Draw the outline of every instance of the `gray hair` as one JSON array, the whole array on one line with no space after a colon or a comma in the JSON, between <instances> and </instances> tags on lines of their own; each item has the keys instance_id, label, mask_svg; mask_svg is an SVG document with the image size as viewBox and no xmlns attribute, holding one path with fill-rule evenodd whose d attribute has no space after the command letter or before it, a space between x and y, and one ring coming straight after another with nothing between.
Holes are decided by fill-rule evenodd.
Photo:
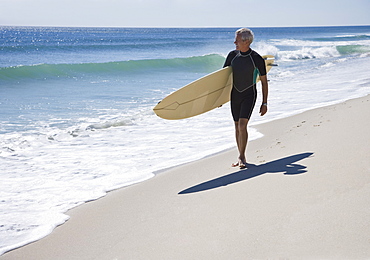
<instances>
[{"instance_id":1,"label":"gray hair","mask_svg":"<svg viewBox=\"0 0 370 260\"><path fill-rule=\"evenodd\" d=\"M245 41L250 41L248 42L252 43L254 39L254 35L252 31L250 29L246 28L242 28L236 31L236 35L241 35L242 40Z\"/></svg>"}]
</instances>

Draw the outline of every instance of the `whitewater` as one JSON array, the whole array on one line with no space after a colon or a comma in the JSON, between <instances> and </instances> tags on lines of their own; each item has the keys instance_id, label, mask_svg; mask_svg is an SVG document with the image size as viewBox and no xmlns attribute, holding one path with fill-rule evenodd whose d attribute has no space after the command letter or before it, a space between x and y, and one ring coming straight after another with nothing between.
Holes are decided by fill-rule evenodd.
<instances>
[{"instance_id":1,"label":"whitewater","mask_svg":"<svg viewBox=\"0 0 370 260\"><path fill-rule=\"evenodd\" d=\"M196 160L235 147L233 124L228 104L203 115L183 120L169 121L157 118L151 109L165 96L196 79L221 68L228 52L233 49L234 33L237 28L152 28L52 28L30 27L1 27L0 49L2 54L0 60L0 149L0 254L46 236L57 226L68 220L67 211L83 203L100 198L110 191L150 179L167 168ZM269 113L261 118L255 108L250 124L251 140L262 137L252 126L315 108L370 94L370 76L367 67L370 61L370 26L355 27L283 28L253 28L256 39L251 47L262 55L268 54L276 56L276 65L269 73Z\"/></svg>"}]
</instances>

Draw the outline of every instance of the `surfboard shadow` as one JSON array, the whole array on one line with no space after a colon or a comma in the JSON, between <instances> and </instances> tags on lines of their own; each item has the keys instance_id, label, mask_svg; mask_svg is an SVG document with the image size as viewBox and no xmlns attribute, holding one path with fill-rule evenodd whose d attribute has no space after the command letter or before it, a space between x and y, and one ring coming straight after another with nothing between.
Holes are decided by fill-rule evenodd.
<instances>
[{"instance_id":1,"label":"surfboard shadow","mask_svg":"<svg viewBox=\"0 0 370 260\"><path fill-rule=\"evenodd\" d=\"M244 169L234 173L227 175L208 181L202 183L189 188L182 191L177 194L186 194L209 190L225 186L242 181L246 180L268 173L282 173L286 175L292 175L301 174L307 172L307 167L296 163L296 162L309 157L314 154L310 152L308 153L304 153L298 154L283 158L270 162L258 165L249 164L247 169Z\"/></svg>"}]
</instances>

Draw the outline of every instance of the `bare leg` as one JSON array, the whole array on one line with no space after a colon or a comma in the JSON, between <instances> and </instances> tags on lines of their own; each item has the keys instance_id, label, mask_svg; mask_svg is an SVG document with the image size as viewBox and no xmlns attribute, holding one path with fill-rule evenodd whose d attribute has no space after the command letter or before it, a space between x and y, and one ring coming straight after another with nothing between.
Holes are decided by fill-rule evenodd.
<instances>
[{"instance_id":1,"label":"bare leg","mask_svg":"<svg viewBox=\"0 0 370 260\"><path fill-rule=\"evenodd\" d=\"M238 122L235 122L235 133L236 141L239 153L238 162L238 163L233 164L234 167L239 166L243 169L247 164L245 155L247 144L248 138L247 125L249 120L245 118L241 118Z\"/></svg>"}]
</instances>

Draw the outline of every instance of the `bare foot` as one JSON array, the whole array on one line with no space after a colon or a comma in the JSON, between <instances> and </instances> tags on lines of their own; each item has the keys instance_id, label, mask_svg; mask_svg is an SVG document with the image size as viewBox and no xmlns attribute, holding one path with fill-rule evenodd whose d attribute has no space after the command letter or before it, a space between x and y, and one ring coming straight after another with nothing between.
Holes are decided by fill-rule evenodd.
<instances>
[{"instance_id":1,"label":"bare foot","mask_svg":"<svg viewBox=\"0 0 370 260\"><path fill-rule=\"evenodd\" d=\"M241 170L242 169L246 168L247 163L244 161L240 160L239 162L239 166Z\"/></svg>"},{"instance_id":2,"label":"bare foot","mask_svg":"<svg viewBox=\"0 0 370 260\"><path fill-rule=\"evenodd\" d=\"M238 167L238 166L242 169L246 168L247 163L246 160L239 159L238 162L232 164L232 167Z\"/></svg>"},{"instance_id":3,"label":"bare foot","mask_svg":"<svg viewBox=\"0 0 370 260\"><path fill-rule=\"evenodd\" d=\"M237 162L232 164L232 167L238 167L239 165L239 161Z\"/></svg>"}]
</instances>

